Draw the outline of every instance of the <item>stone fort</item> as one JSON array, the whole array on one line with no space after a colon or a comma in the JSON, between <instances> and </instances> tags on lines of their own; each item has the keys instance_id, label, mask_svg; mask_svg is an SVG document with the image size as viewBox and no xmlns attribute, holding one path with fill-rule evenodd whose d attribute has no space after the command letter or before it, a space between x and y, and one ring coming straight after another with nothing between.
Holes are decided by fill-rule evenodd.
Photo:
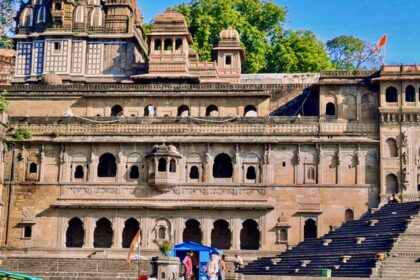
<instances>
[{"instance_id":1,"label":"stone fort","mask_svg":"<svg viewBox=\"0 0 420 280\"><path fill-rule=\"evenodd\" d=\"M243 256L281 251L308 238L319 237L346 221L358 218L368 210L384 203L391 194L400 194L405 201L419 200L420 189L420 66L382 66L380 71L335 71L310 74L241 74L241 65L246 56L237 31L230 27L220 33L220 41L214 49L215 62L202 62L192 47L193 40L183 16L171 9L155 17L152 31L145 36L141 11L135 0L30 0L19 12L15 39L16 49L14 76L0 88L8 92L8 110L0 115L3 138L11 139L24 129L31 132L32 138L8 146L1 144L1 244L17 253L84 257L99 248L111 254L125 256L133 236L141 229L141 252L156 252L160 242L167 240L177 243L192 241L217 247L228 252L240 251ZM5 63L11 64L11 58L5 58Z\"/></svg>"}]
</instances>

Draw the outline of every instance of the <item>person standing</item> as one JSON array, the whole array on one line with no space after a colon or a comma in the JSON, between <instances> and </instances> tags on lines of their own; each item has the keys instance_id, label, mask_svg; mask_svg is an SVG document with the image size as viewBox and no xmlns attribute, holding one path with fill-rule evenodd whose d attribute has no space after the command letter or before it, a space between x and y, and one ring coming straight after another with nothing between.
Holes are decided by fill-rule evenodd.
<instances>
[{"instance_id":1,"label":"person standing","mask_svg":"<svg viewBox=\"0 0 420 280\"><path fill-rule=\"evenodd\" d=\"M186 256L183 261L183 264L185 268L184 277L185 280L192 280L193 272L193 268L192 259L191 259L193 255L192 251L188 251L190 252L187 252Z\"/></svg>"},{"instance_id":2,"label":"person standing","mask_svg":"<svg viewBox=\"0 0 420 280\"><path fill-rule=\"evenodd\" d=\"M215 251L211 255L210 259L207 264L207 268L206 272L207 278L209 280L218 280L217 278L218 270L219 272L218 265L218 264Z\"/></svg>"},{"instance_id":3,"label":"person standing","mask_svg":"<svg viewBox=\"0 0 420 280\"><path fill-rule=\"evenodd\" d=\"M225 271L226 273L226 256L223 254L219 262L219 280L225 280L226 275Z\"/></svg>"}]
</instances>

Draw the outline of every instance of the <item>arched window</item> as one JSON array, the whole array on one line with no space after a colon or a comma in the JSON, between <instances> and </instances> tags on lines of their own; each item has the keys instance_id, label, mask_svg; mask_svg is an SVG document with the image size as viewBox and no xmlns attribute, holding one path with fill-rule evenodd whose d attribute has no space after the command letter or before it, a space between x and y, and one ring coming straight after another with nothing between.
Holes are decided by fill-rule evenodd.
<instances>
[{"instance_id":1,"label":"arched window","mask_svg":"<svg viewBox=\"0 0 420 280\"><path fill-rule=\"evenodd\" d=\"M61 3L58 2L54 4L56 5L54 6L55 8L55 10L60 11L62 8Z\"/></svg>"},{"instance_id":2,"label":"arched window","mask_svg":"<svg viewBox=\"0 0 420 280\"><path fill-rule=\"evenodd\" d=\"M77 166L76 166L74 174L74 178L77 179L83 179L84 177L84 170L83 166L79 165Z\"/></svg>"},{"instance_id":3,"label":"arched window","mask_svg":"<svg viewBox=\"0 0 420 280\"><path fill-rule=\"evenodd\" d=\"M173 159L171 159L170 162L169 171L173 173L177 172L176 171L176 161Z\"/></svg>"},{"instance_id":4,"label":"arched window","mask_svg":"<svg viewBox=\"0 0 420 280\"><path fill-rule=\"evenodd\" d=\"M229 223L227 221L223 220L218 220L214 222L212 231L211 232L211 246L220 249L225 250L229 250L231 246L231 231L229 227Z\"/></svg>"},{"instance_id":5,"label":"arched window","mask_svg":"<svg viewBox=\"0 0 420 280\"><path fill-rule=\"evenodd\" d=\"M388 138L386 141L386 146L385 155L388 157L396 157L398 156L397 145L396 140L392 138Z\"/></svg>"},{"instance_id":6,"label":"arched window","mask_svg":"<svg viewBox=\"0 0 420 280\"><path fill-rule=\"evenodd\" d=\"M307 173L307 179L310 180L315 180L315 171L313 167L309 167Z\"/></svg>"},{"instance_id":7,"label":"arched window","mask_svg":"<svg viewBox=\"0 0 420 280\"><path fill-rule=\"evenodd\" d=\"M109 220L105 218L101 218L101 219L97 221L96 226L94 232L94 248L111 248L112 244L113 237L113 233L112 224Z\"/></svg>"},{"instance_id":8,"label":"arched window","mask_svg":"<svg viewBox=\"0 0 420 280\"><path fill-rule=\"evenodd\" d=\"M154 47L156 51L160 51L162 47L162 45L161 47L162 41L160 39L156 39L155 41L155 45Z\"/></svg>"},{"instance_id":9,"label":"arched window","mask_svg":"<svg viewBox=\"0 0 420 280\"><path fill-rule=\"evenodd\" d=\"M139 179L140 175L139 174L139 167L137 165L133 165L130 169L130 171L129 175L130 179Z\"/></svg>"},{"instance_id":10,"label":"arched window","mask_svg":"<svg viewBox=\"0 0 420 280\"><path fill-rule=\"evenodd\" d=\"M153 117L156 115L156 110L154 106L152 105L147 105L145 108L144 112L144 116Z\"/></svg>"},{"instance_id":11,"label":"arched window","mask_svg":"<svg viewBox=\"0 0 420 280\"><path fill-rule=\"evenodd\" d=\"M192 166L190 170L189 177L191 179L199 179L199 170L197 166Z\"/></svg>"},{"instance_id":12,"label":"arched window","mask_svg":"<svg viewBox=\"0 0 420 280\"><path fill-rule=\"evenodd\" d=\"M249 180L255 180L256 178L256 170L254 166L249 166L247 169L246 175L246 179Z\"/></svg>"},{"instance_id":13,"label":"arched window","mask_svg":"<svg viewBox=\"0 0 420 280\"><path fill-rule=\"evenodd\" d=\"M177 111L177 116L180 117L188 117L189 115L189 107L185 105L183 105L179 107Z\"/></svg>"},{"instance_id":14,"label":"arched window","mask_svg":"<svg viewBox=\"0 0 420 280\"><path fill-rule=\"evenodd\" d=\"M166 172L167 164L167 163L166 159L162 158L160 158L158 162L158 172Z\"/></svg>"},{"instance_id":15,"label":"arched window","mask_svg":"<svg viewBox=\"0 0 420 280\"><path fill-rule=\"evenodd\" d=\"M85 10L84 6L80 5L76 7L74 14L74 22L77 23L84 23L85 21Z\"/></svg>"},{"instance_id":16,"label":"arched window","mask_svg":"<svg viewBox=\"0 0 420 280\"><path fill-rule=\"evenodd\" d=\"M354 213L352 209L347 209L345 212L345 222L352 221L354 220Z\"/></svg>"},{"instance_id":17,"label":"arched window","mask_svg":"<svg viewBox=\"0 0 420 280\"><path fill-rule=\"evenodd\" d=\"M166 39L164 42L164 50L167 51L172 51L173 49L173 43L172 39Z\"/></svg>"},{"instance_id":18,"label":"arched window","mask_svg":"<svg viewBox=\"0 0 420 280\"><path fill-rule=\"evenodd\" d=\"M28 225L24 227L24 238L28 238L28 239L32 237L32 227Z\"/></svg>"},{"instance_id":19,"label":"arched window","mask_svg":"<svg viewBox=\"0 0 420 280\"><path fill-rule=\"evenodd\" d=\"M389 194L397 194L399 190L397 189L399 189L398 185L398 181L397 176L393 174L388 174L390 175L387 175L385 184L386 186L386 193Z\"/></svg>"},{"instance_id":20,"label":"arched window","mask_svg":"<svg viewBox=\"0 0 420 280\"><path fill-rule=\"evenodd\" d=\"M113 154L107 153L102 155L99 159L98 169L97 173L98 177L115 177L116 175L116 171L117 167L116 163L116 159Z\"/></svg>"},{"instance_id":21,"label":"arched window","mask_svg":"<svg viewBox=\"0 0 420 280\"><path fill-rule=\"evenodd\" d=\"M103 24L104 13L102 9L100 7L96 7L92 9L90 17L90 26L95 27L101 27Z\"/></svg>"},{"instance_id":22,"label":"arched window","mask_svg":"<svg viewBox=\"0 0 420 280\"><path fill-rule=\"evenodd\" d=\"M218 107L214 105L211 105L206 108L206 116L214 117L218 117L219 115Z\"/></svg>"},{"instance_id":23,"label":"arched window","mask_svg":"<svg viewBox=\"0 0 420 280\"><path fill-rule=\"evenodd\" d=\"M176 50L181 50L183 45L183 43L182 39L177 39L176 42Z\"/></svg>"},{"instance_id":24,"label":"arched window","mask_svg":"<svg viewBox=\"0 0 420 280\"><path fill-rule=\"evenodd\" d=\"M286 229L281 229L280 232L280 241L286 242L287 240L288 242L288 234Z\"/></svg>"},{"instance_id":25,"label":"arched window","mask_svg":"<svg viewBox=\"0 0 420 280\"><path fill-rule=\"evenodd\" d=\"M36 173L37 173L37 164L32 162L30 165L29 169L29 173L33 174Z\"/></svg>"},{"instance_id":26,"label":"arched window","mask_svg":"<svg viewBox=\"0 0 420 280\"><path fill-rule=\"evenodd\" d=\"M200 228L200 224L197 220L193 219L189 219L185 224L185 228L183 232L183 242L194 242L200 244L202 241L202 233Z\"/></svg>"},{"instance_id":27,"label":"arched window","mask_svg":"<svg viewBox=\"0 0 420 280\"><path fill-rule=\"evenodd\" d=\"M125 226L122 233L122 247L125 248L130 248L131 243L133 239L139 230L140 226L139 222L135 219L134 218L130 218L125 222Z\"/></svg>"},{"instance_id":28,"label":"arched window","mask_svg":"<svg viewBox=\"0 0 420 280\"><path fill-rule=\"evenodd\" d=\"M32 8L26 7L23 12L20 19L20 25L24 27L29 27L33 25L33 12Z\"/></svg>"},{"instance_id":29,"label":"arched window","mask_svg":"<svg viewBox=\"0 0 420 280\"><path fill-rule=\"evenodd\" d=\"M216 156L216 157L214 161L213 170L213 177L216 178L231 178L233 174L233 171L232 160L228 154L223 153Z\"/></svg>"},{"instance_id":30,"label":"arched window","mask_svg":"<svg viewBox=\"0 0 420 280\"><path fill-rule=\"evenodd\" d=\"M312 239L317 238L317 228L316 221L312 219L309 219L305 221L304 228L304 240L308 239Z\"/></svg>"},{"instance_id":31,"label":"arched window","mask_svg":"<svg viewBox=\"0 0 420 280\"><path fill-rule=\"evenodd\" d=\"M328 104L327 102L326 109L326 116L334 116L336 115L336 111L335 104L331 102L329 102Z\"/></svg>"},{"instance_id":32,"label":"arched window","mask_svg":"<svg viewBox=\"0 0 420 280\"><path fill-rule=\"evenodd\" d=\"M415 102L415 90L414 86L410 85L408 85L405 90L405 98L406 102Z\"/></svg>"},{"instance_id":33,"label":"arched window","mask_svg":"<svg viewBox=\"0 0 420 280\"><path fill-rule=\"evenodd\" d=\"M257 117L257 109L256 107L252 105L249 105L244 108L244 116L247 117Z\"/></svg>"},{"instance_id":34,"label":"arched window","mask_svg":"<svg viewBox=\"0 0 420 280\"><path fill-rule=\"evenodd\" d=\"M159 226L158 233L158 239L165 239L166 235L166 228L162 226L160 228Z\"/></svg>"},{"instance_id":35,"label":"arched window","mask_svg":"<svg viewBox=\"0 0 420 280\"><path fill-rule=\"evenodd\" d=\"M231 66L232 64L232 56L230 55L226 55L225 58L225 66Z\"/></svg>"},{"instance_id":36,"label":"arched window","mask_svg":"<svg viewBox=\"0 0 420 280\"><path fill-rule=\"evenodd\" d=\"M398 102L398 92L396 88L391 86L386 89L386 102L390 103L394 103Z\"/></svg>"},{"instance_id":37,"label":"arched window","mask_svg":"<svg viewBox=\"0 0 420 280\"><path fill-rule=\"evenodd\" d=\"M123 110L122 106L118 105L114 105L111 109L111 117L119 117L123 115Z\"/></svg>"},{"instance_id":38,"label":"arched window","mask_svg":"<svg viewBox=\"0 0 420 280\"><path fill-rule=\"evenodd\" d=\"M257 223L253 220L246 220L243 224L242 231L241 229L240 236L240 249L243 250L259 250L260 234Z\"/></svg>"},{"instance_id":39,"label":"arched window","mask_svg":"<svg viewBox=\"0 0 420 280\"><path fill-rule=\"evenodd\" d=\"M84 237L85 233L83 225L83 223L79 218L75 217L76 218L73 218L69 221L68 226L66 233L66 247L69 248L82 248L82 247L84 243Z\"/></svg>"}]
</instances>

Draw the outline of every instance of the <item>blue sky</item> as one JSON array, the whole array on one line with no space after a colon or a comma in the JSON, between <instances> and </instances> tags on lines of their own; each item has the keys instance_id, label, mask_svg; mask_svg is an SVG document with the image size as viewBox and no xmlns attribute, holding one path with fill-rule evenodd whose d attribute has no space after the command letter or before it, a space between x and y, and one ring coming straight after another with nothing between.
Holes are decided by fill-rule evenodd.
<instances>
[{"instance_id":1,"label":"blue sky","mask_svg":"<svg viewBox=\"0 0 420 280\"><path fill-rule=\"evenodd\" d=\"M271 0L280 5L287 7L288 11L285 27L293 29L307 29L313 31L321 41L326 41L340 35L353 35L367 41L376 43L384 33L388 33L388 39L386 63L420 64L420 25L419 20L420 0ZM146 21L150 21L156 14L163 12L166 8L190 0L138 0Z\"/></svg>"}]
</instances>

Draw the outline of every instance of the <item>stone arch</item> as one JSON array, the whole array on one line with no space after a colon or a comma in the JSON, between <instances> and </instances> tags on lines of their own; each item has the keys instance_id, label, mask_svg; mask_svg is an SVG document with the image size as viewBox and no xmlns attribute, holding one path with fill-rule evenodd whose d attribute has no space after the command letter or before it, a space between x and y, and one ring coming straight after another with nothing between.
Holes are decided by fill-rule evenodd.
<instances>
[{"instance_id":1,"label":"stone arch","mask_svg":"<svg viewBox=\"0 0 420 280\"><path fill-rule=\"evenodd\" d=\"M46 8L45 6L41 6L38 10L36 20L37 25L39 23L45 23L46 21Z\"/></svg>"},{"instance_id":2,"label":"stone arch","mask_svg":"<svg viewBox=\"0 0 420 280\"><path fill-rule=\"evenodd\" d=\"M144 116L148 117L152 117L156 116L156 107L154 105L150 104L146 106L144 110Z\"/></svg>"},{"instance_id":3,"label":"stone arch","mask_svg":"<svg viewBox=\"0 0 420 280\"><path fill-rule=\"evenodd\" d=\"M101 218L96 222L96 226L94 232L94 248L111 248L112 244L113 236L113 232L112 225L111 221L105 218Z\"/></svg>"},{"instance_id":4,"label":"stone arch","mask_svg":"<svg viewBox=\"0 0 420 280\"><path fill-rule=\"evenodd\" d=\"M167 38L166 40L165 38L164 45L164 50L167 51L173 51L173 40L169 38Z\"/></svg>"},{"instance_id":5,"label":"stone arch","mask_svg":"<svg viewBox=\"0 0 420 280\"><path fill-rule=\"evenodd\" d=\"M189 178L194 180L195 178L195 180L199 179L200 175L199 173L199 169L198 166L194 165L195 166L191 166L189 174Z\"/></svg>"},{"instance_id":6,"label":"stone arch","mask_svg":"<svg viewBox=\"0 0 420 280\"><path fill-rule=\"evenodd\" d=\"M386 89L385 98L386 102L389 103L397 103L398 101L398 91L395 87L391 86Z\"/></svg>"},{"instance_id":7,"label":"stone arch","mask_svg":"<svg viewBox=\"0 0 420 280\"><path fill-rule=\"evenodd\" d=\"M111 108L111 117L118 117L123 116L123 107L120 105L117 104L115 105Z\"/></svg>"},{"instance_id":8,"label":"stone arch","mask_svg":"<svg viewBox=\"0 0 420 280\"><path fill-rule=\"evenodd\" d=\"M325 114L327 117L335 117L336 115L336 105L332 102L328 102L326 105L326 109Z\"/></svg>"},{"instance_id":9,"label":"stone arch","mask_svg":"<svg viewBox=\"0 0 420 280\"><path fill-rule=\"evenodd\" d=\"M408 102L415 102L416 95L415 88L413 85L407 85L405 89L405 101Z\"/></svg>"},{"instance_id":10,"label":"stone arch","mask_svg":"<svg viewBox=\"0 0 420 280\"><path fill-rule=\"evenodd\" d=\"M176 173L177 169L177 165L175 160L173 159L171 159L169 165L169 171L173 173Z\"/></svg>"},{"instance_id":11,"label":"stone arch","mask_svg":"<svg viewBox=\"0 0 420 280\"><path fill-rule=\"evenodd\" d=\"M186 221L184 230L183 231L183 242L188 242L186 241L194 242L200 244L202 243L202 234L200 222L194 219L189 219L191 220Z\"/></svg>"},{"instance_id":12,"label":"stone arch","mask_svg":"<svg viewBox=\"0 0 420 280\"><path fill-rule=\"evenodd\" d=\"M312 239L317 238L317 224L315 220L311 218L310 218L306 220L304 226L304 240L308 239Z\"/></svg>"},{"instance_id":13,"label":"stone arch","mask_svg":"<svg viewBox=\"0 0 420 280\"><path fill-rule=\"evenodd\" d=\"M258 250L260 245L260 232L258 228L258 223L251 219L249 219L244 222L243 221L242 228L240 234L240 249L243 250Z\"/></svg>"},{"instance_id":14,"label":"stone arch","mask_svg":"<svg viewBox=\"0 0 420 280\"><path fill-rule=\"evenodd\" d=\"M29 166L29 173L32 174L36 174L38 171L38 167L37 163L33 162L31 162Z\"/></svg>"},{"instance_id":15,"label":"stone arch","mask_svg":"<svg viewBox=\"0 0 420 280\"><path fill-rule=\"evenodd\" d=\"M343 117L344 119L353 120L357 118L357 105L356 98L355 96L351 94L348 94L344 96L343 105Z\"/></svg>"},{"instance_id":16,"label":"stone arch","mask_svg":"<svg viewBox=\"0 0 420 280\"><path fill-rule=\"evenodd\" d=\"M81 219L77 217L73 217L75 218L70 219L68 223L68 227L66 231L66 247L69 248L82 248L84 243L84 238L85 232L83 223Z\"/></svg>"},{"instance_id":17,"label":"stone arch","mask_svg":"<svg viewBox=\"0 0 420 280\"><path fill-rule=\"evenodd\" d=\"M214 160L213 171L213 177L216 178L232 178L233 173L233 169L232 160L230 156L225 153L220 153L222 154L217 155Z\"/></svg>"},{"instance_id":18,"label":"stone arch","mask_svg":"<svg viewBox=\"0 0 420 280\"><path fill-rule=\"evenodd\" d=\"M29 7L25 7L23 11L20 18L20 25L23 27L29 27L33 26L33 9Z\"/></svg>"},{"instance_id":19,"label":"stone arch","mask_svg":"<svg viewBox=\"0 0 420 280\"><path fill-rule=\"evenodd\" d=\"M256 180L257 174L256 176L257 171L256 173L256 168L254 166L250 166L247 168L246 175L246 179L249 180Z\"/></svg>"},{"instance_id":20,"label":"stone arch","mask_svg":"<svg viewBox=\"0 0 420 280\"><path fill-rule=\"evenodd\" d=\"M386 157L397 157L398 155L397 144L396 140L392 138L388 138L386 141L386 145L385 154Z\"/></svg>"},{"instance_id":21,"label":"stone arch","mask_svg":"<svg viewBox=\"0 0 420 280\"><path fill-rule=\"evenodd\" d=\"M258 116L257 112L257 108L255 106L251 105L247 105L244 109L244 117L256 117Z\"/></svg>"},{"instance_id":22,"label":"stone arch","mask_svg":"<svg viewBox=\"0 0 420 280\"><path fill-rule=\"evenodd\" d=\"M399 190L398 181L398 179L396 175L394 174L388 174L386 177L385 183L386 189L386 193L389 194L397 194Z\"/></svg>"},{"instance_id":23,"label":"stone arch","mask_svg":"<svg viewBox=\"0 0 420 280\"><path fill-rule=\"evenodd\" d=\"M140 224L137 220L133 218L129 218L129 219L125 221L125 225L122 234L122 248L130 248L131 243L133 239L139 230L140 228Z\"/></svg>"},{"instance_id":24,"label":"stone arch","mask_svg":"<svg viewBox=\"0 0 420 280\"><path fill-rule=\"evenodd\" d=\"M171 224L169 220L162 218L161 219L157 219L156 222L155 226L153 230L155 235L155 239L156 241L169 240L171 239Z\"/></svg>"},{"instance_id":25,"label":"stone arch","mask_svg":"<svg viewBox=\"0 0 420 280\"><path fill-rule=\"evenodd\" d=\"M190 110L188 106L186 105L180 105L182 106L178 107L177 112L177 116L180 117L188 117L190 114Z\"/></svg>"},{"instance_id":26,"label":"stone arch","mask_svg":"<svg viewBox=\"0 0 420 280\"><path fill-rule=\"evenodd\" d=\"M137 165L133 165L130 167L129 178L132 179L138 179L140 178L140 174L139 167Z\"/></svg>"},{"instance_id":27,"label":"stone arch","mask_svg":"<svg viewBox=\"0 0 420 280\"><path fill-rule=\"evenodd\" d=\"M219 110L217 106L215 105L209 105L206 109L206 116L213 117L218 117L219 115Z\"/></svg>"},{"instance_id":28,"label":"stone arch","mask_svg":"<svg viewBox=\"0 0 420 280\"><path fill-rule=\"evenodd\" d=\"M110 153L104 153L106 154L101 155L99 159L98 169L97 173L98 177L115 177L117 168L116 159L114 155Z\"/></svg>"},{"instance_id":29,"label":"stone arch","mask_svg":"<svg viewBox=\"0 0 420 280\"><path fill-rule=\"evenodd\" d=\"M77 179L84 179L84 167L81 165L77 165L74 172L74 178Z\"/></svg>"},{"instance_id":30,"label":"stone arch","mask_svg":"<svg viewBox=\"0 0 420 280\"><path fill-rule=\"evenodd\" d=\"M346 209L345 212L345 222L352 221L354 220L354 211L351 209Z\"/></svg>"},{"instance_id":31,"label":"stone arch","mask_svg":"<svg viewBox=\"0 0 420 280\"><path fill-rule=\"evenodd\" d=\"M231 232L229 223L225 220L220 219L216 221L215 221L213 225L213 228L211 232L211 246L220 249L229 250L231 246Z\"/></svg>"}]
</instances>

